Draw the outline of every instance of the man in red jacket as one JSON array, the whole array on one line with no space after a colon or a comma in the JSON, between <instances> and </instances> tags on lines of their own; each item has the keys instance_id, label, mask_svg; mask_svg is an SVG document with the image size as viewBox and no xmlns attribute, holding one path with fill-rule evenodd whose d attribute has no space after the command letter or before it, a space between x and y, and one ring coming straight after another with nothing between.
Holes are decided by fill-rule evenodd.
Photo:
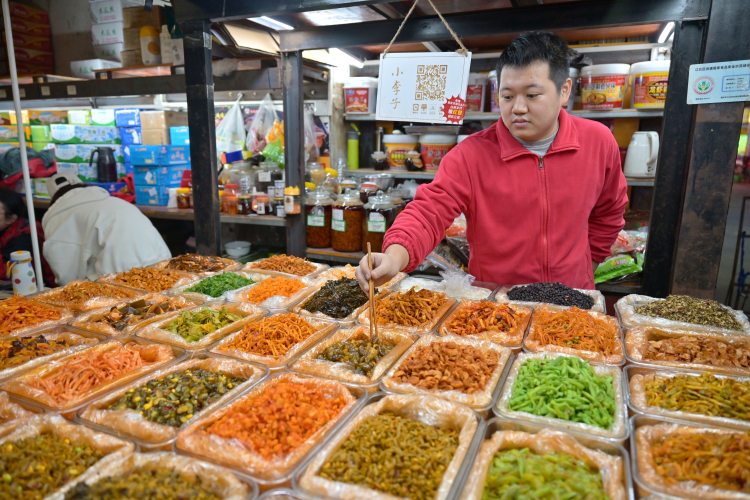
<instances>
[{"instance_id":1,"label":"man in red jacket","mask_svg":"<svg viewBox=\"0 0 750 500\"><path fill-rule=\"evenodd\" d=\"M611 245L624 225L623 215L627 204L626 181L622 172L618 146L609 129L600 123L572 116L562 109L570 97L572 83L569 77L569 51L565 41L551 33L529 32L517 37L501 55L498 66L501 119L494 126L472 135L450 151L443 159L434 181L419 188L415 198L398 217L384 237L384 253L374 254L372 276L377 286L400 272L414 270L444 237L445 231L459 214L465 213L470 251L469 272L479 280L505 285L558 281L575 288L594 288L593 268L609 255ZM358 268L357 277L365 288L370 275L365 257Z\"/></svg>"}]
</instances>

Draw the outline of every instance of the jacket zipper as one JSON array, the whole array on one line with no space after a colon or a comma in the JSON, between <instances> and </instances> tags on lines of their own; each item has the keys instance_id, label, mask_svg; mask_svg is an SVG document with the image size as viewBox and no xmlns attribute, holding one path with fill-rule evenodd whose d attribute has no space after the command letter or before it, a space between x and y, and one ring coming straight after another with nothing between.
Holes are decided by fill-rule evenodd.
<instances>
[{"instance_id":1,"label":"jacket zipper","mask_svg":"<svg viewBox=\"0 0 750 500\"><path fill-rule=\"evenodd\" d=\"M546 177L544 169L544 159L540 156L538 159L538 166L542 182L542 190L541 194L542 202L542 233L543 255L542 269L543 271L543 281L548 282L549 280L549 275L548 256L549 252L548 245L548 221L549 203Z\"/></svg>"}]
</instances>

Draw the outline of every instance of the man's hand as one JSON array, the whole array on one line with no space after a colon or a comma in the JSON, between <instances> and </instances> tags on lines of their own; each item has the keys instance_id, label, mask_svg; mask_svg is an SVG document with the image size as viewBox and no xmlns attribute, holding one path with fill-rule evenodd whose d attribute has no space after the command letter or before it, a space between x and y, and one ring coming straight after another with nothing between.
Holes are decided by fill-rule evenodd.
<instances>
[{"instance_id":1,"label":"man's hand","mask_svg":"<svg viewBox=\"0 0 750 500\"><path fill-rule=\"evenodd\" d=\"M372 258L373 264L372 277L375 286L379 286L389 281L408 265L409 259L409 255L407 250L403 246L395 244L388 247L385 253L373 253ZM356 271L356 277L360 285L366 293L369 289L369 285L370 273L367 254L361 260L359 266Z\"/></svg>"}]
</instances>

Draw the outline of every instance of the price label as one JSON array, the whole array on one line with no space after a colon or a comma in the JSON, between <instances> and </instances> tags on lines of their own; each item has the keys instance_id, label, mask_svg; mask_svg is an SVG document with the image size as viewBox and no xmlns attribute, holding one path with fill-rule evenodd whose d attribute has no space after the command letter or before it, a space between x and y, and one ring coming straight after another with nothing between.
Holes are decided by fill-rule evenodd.
<instances>
[{"instance_id":1,"label":"price label","mask_svg":"<svg viewBox=\"0 0 750 500\"><path fill-rule=\"evenodd\" d=\"M259 182L271 182L271 173L268 171L260 171L258 175Z\"/></svg>"},{"instance_id":2,"label":"price label","mask_svg":"<svg viewBox=\"0 0 750 500\"><path fill-rule=\"evenodd\" d=\"M385 218L382 214L376 213L371 213L368 218L367 226L368 232L379 233L384 233L386 230L386 223Z\"/></svg>"},{"instance_id":3,"label":"price label","mask_svg":"<svg viewBox=\"0 0 750 500\"><path fill-rule=\"evenodd\" d=\"M307 225L311 227L324 227L325 225L325 217L322 215L308 215L307 220Z\"/></svg>"}]
</instances>

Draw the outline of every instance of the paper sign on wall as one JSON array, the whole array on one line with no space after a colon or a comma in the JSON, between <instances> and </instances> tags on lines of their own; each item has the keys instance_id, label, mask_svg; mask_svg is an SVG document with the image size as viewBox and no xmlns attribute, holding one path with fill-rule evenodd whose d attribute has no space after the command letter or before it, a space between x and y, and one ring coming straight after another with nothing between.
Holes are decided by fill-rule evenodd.
<instances>
[{"instance_id":1,"label":"paper sign on wall","mask_svg":"<svg viewBox=\"0 0 750 500\"><path fill-rule=\"evenodd\" d=\"M462 123L466 112L466 97L471 58L471 53L462 54L451 52L439 53L388 53L386 57L381 55L377 96L376 119L380 120L456 124Z\"/></svg>"},{"instance_id":2,"label":"paper sign on wall","mask_svg":"<svg viewBox=\"0 0 750 500\"><path fill-rule=\"evenodd\" d=\"M699 104L750 101L750 60L738 60L691 65L689 69L689 83L687 95L687 104Z\"/></svg>"}]
</instances>

